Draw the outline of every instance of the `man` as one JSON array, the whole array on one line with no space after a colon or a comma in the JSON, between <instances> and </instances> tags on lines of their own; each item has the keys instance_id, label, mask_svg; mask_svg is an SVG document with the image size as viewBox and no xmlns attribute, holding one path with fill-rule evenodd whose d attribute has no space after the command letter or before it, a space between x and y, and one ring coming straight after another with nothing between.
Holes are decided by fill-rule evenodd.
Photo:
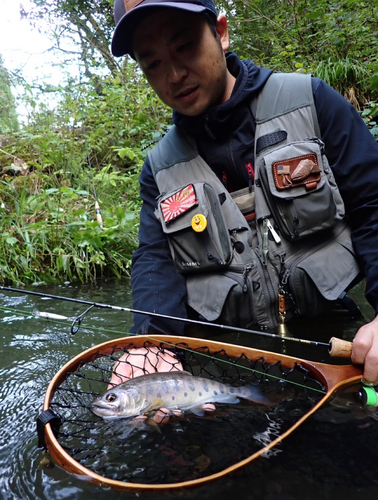
<instances>
[{"instance_id":1,"label":"man","mask_svg":"<svg viewBox=\"0 0 378 500\"><path fill-rule=\"evenodd\" d=\"M174 110L173 119L179 139L173 142L172 155L174 164L175 147L188 140L201 157L227 188L222 195L222 202L233 192L251 193L254 174L256 124L250 102L259 95L267 84L272 72L255 66L251 61L240 61L234 53L228 53L229 37L225 15L218 15L212 0L175 1L159 0L115 0L116 29L111 43L114 56L130 55L137 61L151 86L162 100ZM321 81L313 77L311 85L322 140L325 144L326 154L353 229L353 243L362 269L367 279L366 297L378 313L378 202L378 146L355 110L338 94ZM158 154L147 158L140 177L141 195L143 202L139 237L140 245L133 257L132 279L133 305L136 309L187 318L188 311L201 313L201 307L188 287L202 282L207 287L209 273L178 272L173 257L180 244L168 235L171 221L176 218L171 202L183 199L183 193L194 196L191 184L160 202L160 209L155 216L156 200L163 195L159 162L159 154L167 160L171 153L163 138ZM365 364L364 376L367 381L378 382L378 317L360 329L353 342L352 362ZM136 315L133 331L143 334L160 332L181 333L183 326L179 323L160 320L146 316ZM278 165L282 170L280 189L291 188L292 180L288 165ZM237 241L233 240L233 258L244 252L247 241ZM225 259L214 257L205 241L205 245L211 266L216 261L222 266ZM316 187L321 179L317 166L310 162ZM289 295L280 281L279 295L287 299ZM211 318L211 304L205 307L205 319ZM249 278L250 266L243 275L245 289ZM269 236L282 240L273 227ZM194 258L185 265L195 267L199 262ZM223 297L220 303L226 307L229 297ZM164 181L167 186L172 183L168 174ZM221 320L223 312L218 311L216 319ZM263 250L261 261L269 254ZM221 283L216 289L221 292L224 287ZM214 285L206 291L214 294ZM261 285L258 278L251 283ZM348 284L352 285L354 274ZM233 324L242 327L247 324Z\"/></svg>"}]
</instances>

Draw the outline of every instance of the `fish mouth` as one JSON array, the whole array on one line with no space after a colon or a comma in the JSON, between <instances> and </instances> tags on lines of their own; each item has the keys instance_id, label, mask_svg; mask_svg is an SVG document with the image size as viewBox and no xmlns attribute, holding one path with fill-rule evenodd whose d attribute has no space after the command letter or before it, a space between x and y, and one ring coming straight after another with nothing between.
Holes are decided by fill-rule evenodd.
<instances>
[{"instance_id":1,"label":"fish mouth","mask_svg":"<svg viewBox=\"0 0 378 500\"><path fill-rule=\"evenodd\" d=\"M107 421L117 420L121 419L132 420L133 418L132 416L128 415L123 415L118 412L117 409L107 408L97 405L92 405L91 410L95 415L102 418Z\"/></svg>"},{"instance_id":2,"label":"fish mouth","mask_svg":"<svg viewBox=\"0 0 378 500\"><path fill-rule=\"evenodd\" d=\"M117 407L113 406L113 407L106 406L104 405L100 402L95 402L97 403L93 403L91 407L91 411L96 415L103 417L112 417L116 418L118 411Z\"/></svg>"},{"instance_id":3,"label":"fish mouth","mask_svg":"<svg viewBox=\"0 0 378 500\"><path fill-rule=\"evenodd\" d=\"M118 407L114 405L106 404L100 401L94 401L90 409L94 415L101 417L106 420L113 420L122 418L123 419L127 419L132 417L131 415L123 413Z\"/></svg>"}]
</instances>

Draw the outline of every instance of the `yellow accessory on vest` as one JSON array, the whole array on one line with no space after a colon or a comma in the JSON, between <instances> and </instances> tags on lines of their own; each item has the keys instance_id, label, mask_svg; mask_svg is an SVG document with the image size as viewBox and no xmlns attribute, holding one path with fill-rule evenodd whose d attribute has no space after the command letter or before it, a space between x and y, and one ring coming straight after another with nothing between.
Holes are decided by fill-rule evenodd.
<instances>
[{"instance_id":1,"label":"yellow accessory on vest","mask_svg":"<svg viewBox=\"0 0 378 500\"><path fill-rule=\"evenodd\" d=\"M191 223L192 229L196 232L202 232L206 229L207 225L207 221L206 217L202 214L197 214L193 216Z\"/></svg>"}]
</instances>

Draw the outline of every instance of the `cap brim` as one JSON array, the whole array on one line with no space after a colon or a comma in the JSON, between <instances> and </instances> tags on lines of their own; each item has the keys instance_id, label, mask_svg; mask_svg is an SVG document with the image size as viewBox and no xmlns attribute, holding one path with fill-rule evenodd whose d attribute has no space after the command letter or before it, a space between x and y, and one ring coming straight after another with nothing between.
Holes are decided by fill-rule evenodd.
<instances>
[{"instance_id":1,"label":"cap brim","mask_svg":"<svg viewBox=\"0 0 378 500\"><path fill-rule=\"evenodd\" d=\"M111 49L112 53L115 57L119 57L128 54L135 59L135 58L132 48L132 44L134 33L141 22L149 15L153 13L153 10L167 8L173 8L198 13L206 11L206 7L197 4L172 2L151 2L147 4L138 6L130 12L125 14L118 23L114 32L111 45Z\"/></svg>"}]
</instances>

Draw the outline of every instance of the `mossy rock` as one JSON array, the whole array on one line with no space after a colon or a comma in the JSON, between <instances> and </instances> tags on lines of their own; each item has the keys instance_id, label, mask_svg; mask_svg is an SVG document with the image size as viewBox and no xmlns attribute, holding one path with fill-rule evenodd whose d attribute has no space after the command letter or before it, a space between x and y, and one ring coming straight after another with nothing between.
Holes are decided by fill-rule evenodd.
<instances>
[{"instance_id":1,"label":"mossy rock","mask_svg":"<svg viewBox=\"0 0 378 500\"><path fill-rule=\"evenodd\" d=\"M21 193L25 186L26 192L30 195L35 195L40 194L45 185L45 181L41 175L36 173L31 173L28 175L21 175L14 177L10 184L15 189L18 194Z\"/></svg>"}]
</instances>

